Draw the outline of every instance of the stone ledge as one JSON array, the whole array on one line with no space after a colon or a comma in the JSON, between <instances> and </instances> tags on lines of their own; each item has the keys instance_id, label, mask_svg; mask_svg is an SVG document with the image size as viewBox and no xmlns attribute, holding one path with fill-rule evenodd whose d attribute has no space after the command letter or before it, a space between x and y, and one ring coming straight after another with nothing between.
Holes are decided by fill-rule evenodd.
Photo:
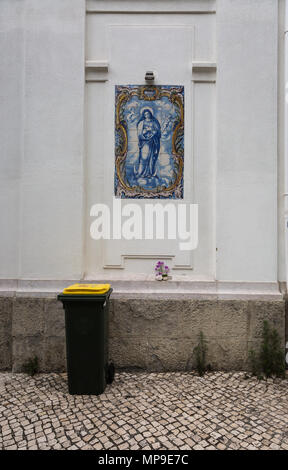
<instances>
[{"instance_id":1,"label":"stone ledge","mask_svg":"<svg viewBox=\"0 0 288 470\"><path fill-rule=\"evenodd\" d=\"M113 297L135 296L142 297L144 296L154 298L156 294L160 298L172 298L207 299L264 300L282 300L284 294L283 290L278 282L235 282L213 281L199 281L188 278L182 275L174 275L172 280L165 282L156 281L152 275L135 274L121 278L111 278L111 274L101 274L101 277L94 279L86 279L79 282L82 283L94 283L111 282L113 289ZM0 282L0 296L52 298L56 298L57 294L69 285L80 281L78 280L8 280L2 279Z\"/></svg>"}]
</instances>

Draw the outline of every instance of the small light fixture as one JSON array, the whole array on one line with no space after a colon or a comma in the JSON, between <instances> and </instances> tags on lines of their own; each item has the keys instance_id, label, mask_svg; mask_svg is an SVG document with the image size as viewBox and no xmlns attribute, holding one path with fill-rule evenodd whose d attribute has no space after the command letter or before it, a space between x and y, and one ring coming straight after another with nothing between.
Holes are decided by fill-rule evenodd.
<instances>
[{"instance_id":1,"label":"small light fixture","mask_svg":"<svg viewBox=\"0 0 288 470\"><path fill-rule=\"evenodd\" d=\"M155 76L153 71L147 71L145 75L145 81L149 83L151 83L155 80Z\"/></svg>"}]
</instances>

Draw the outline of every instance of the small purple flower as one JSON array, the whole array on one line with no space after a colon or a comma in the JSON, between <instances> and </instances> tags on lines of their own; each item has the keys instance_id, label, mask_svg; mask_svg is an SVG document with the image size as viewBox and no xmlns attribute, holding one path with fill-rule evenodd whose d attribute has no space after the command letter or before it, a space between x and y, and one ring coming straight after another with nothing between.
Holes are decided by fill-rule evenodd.
<instances>
[{"instance_id":1,"label":"small purple flower","mask_svg":"<svg viewBox=\"0 0 288 470\"><path fill-rule=\"evenodd\" d=\"M169 266L165 265L165 262L159 260L157 263L155 268L154 268L156 276L160 276L162 275L166 277L170 271Z\"/></svg>"}]
</instances>

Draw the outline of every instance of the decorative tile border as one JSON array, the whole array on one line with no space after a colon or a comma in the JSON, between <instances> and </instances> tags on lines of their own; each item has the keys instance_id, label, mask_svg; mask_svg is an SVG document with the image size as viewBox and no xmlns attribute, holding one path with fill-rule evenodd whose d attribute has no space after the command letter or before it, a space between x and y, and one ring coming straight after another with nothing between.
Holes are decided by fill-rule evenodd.
<instances>
[{"instance_id":1,"label":"decorative tile border","mask_svg":"<svg viewBox=\"0 0 288 470\"><path fill-rule=\"evenodd\" d=\"M116 85L115 90L115 197L141 199L145 198L172 199L183 199L184 147L184 87L179 85Z\"/></svg>"}]
</instances>

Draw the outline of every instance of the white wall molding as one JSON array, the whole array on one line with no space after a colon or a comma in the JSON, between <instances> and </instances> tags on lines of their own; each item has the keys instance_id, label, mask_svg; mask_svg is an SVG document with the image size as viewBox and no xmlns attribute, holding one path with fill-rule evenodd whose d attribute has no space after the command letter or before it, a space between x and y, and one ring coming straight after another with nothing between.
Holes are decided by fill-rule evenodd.
<instances>
[{"instance_id":1,"label":"white wall molding","mask_svg":"<svg viewBox=\"0 0 288 470\"><path fill-rule=\"evenodd\" d=\"M193 270L192 259L192 253L191 251L190 262L186 264L179 264L175 263L175 255L167 254L166 255L160 254L132 254L121 254L121 260L120 264L104 264L103 267L105 269L120 269L125 270L125 260L164 260L167 262L173 263L170 270Z\"/></svg>"},{"instance_id":2,"label":"white wall molding","mask_svg":"<svg viewBox=\"0 0 288 470\"><path fill-rule=\"evenodd\" d=\"M192 62L192 81L196 82L201 82L214 83L216 82L216 78L217 66L216 62L206 61L194 61L196 62Z\"/></svg>"},{"instance_id":3,"label":"white wall molding","mask_svg":"<svg viewBox=\"0 0 288 470\"><path fill-rule=\"evenodd\" d=\"M123 1L115 0L107 2L107 0L87 0L86 5L86 11L88 14L95 13L133 13L135 12L144 14L148 13L189 14L189 13L196 14L216 14L216 0L167 0L164 2L160 0L148 0L144 1L136 0L121 0Z\"/></svg>"},{"instance_id":4,"label":"white wall molding","mask_svg":"<svg viewBox=\"0 0 288 470\"><path fill-rule=\"evenodd\" d=\"M101 61L97 60L86 60L85 65L85 78L86 82L104 82L108 80L108 76L109 66L108 61L104 60Z\"/></svg>"}]
</instances>

